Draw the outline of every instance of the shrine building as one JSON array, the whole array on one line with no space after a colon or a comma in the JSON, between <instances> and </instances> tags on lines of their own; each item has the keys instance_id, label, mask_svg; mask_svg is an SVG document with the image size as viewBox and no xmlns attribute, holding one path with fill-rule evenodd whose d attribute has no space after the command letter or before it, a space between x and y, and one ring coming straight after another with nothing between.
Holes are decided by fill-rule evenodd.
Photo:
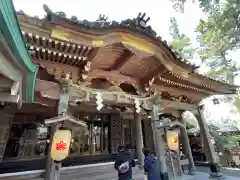
<instances>
[{"instance_id":1,"label":"shrine building","mask_svg":"<svg viewBox=\"0 0 240 180\"><path fill-rule=\"evenodd\" d=\"M82 121L87 123L88 129L84 131L76 127L72 131L73 135L69 158L63 161L63 166L68 166L113 161L119 145L129 145L142 166L143 158L142 147L149 147L159 156L162 164L161 173L166 177L168 173L168 166L164 161L166 135L162 124L169 120L169 129L179 129L180 142L183 146L189 165L189 173L194 175L196 171L182 115L183 111L192 111L196 116L200 126L208 161L212 164L211 169L212 175L221 176L217 163L217 158L209 138L209 131L203 115L204 105L199 103L204 99L213 95L235 94L237 87L233 85L207 77L197 72L198 67L183 58L148 25L149 17L144 13L139 15L132 19L127 19L120 22L108 21L106 16L102 15L93 22L75 16L68 18L64 12L53 12L48 6L44 5L46 15L43 19L29 16L22 11L16 12L25 44L33 63L38 66L34 95L34 103L24 102L20 109L14 108L14 116L9 119L9 135L0 138L7 145L1 148L2 166L0 170L10 166L20 170L45 169L46 159L50 138L51 129L44 124L45 120L59 115L58 110L63 82L67 82L69 89L68 109L67 113Z\"/></svg>"}]
</instances>

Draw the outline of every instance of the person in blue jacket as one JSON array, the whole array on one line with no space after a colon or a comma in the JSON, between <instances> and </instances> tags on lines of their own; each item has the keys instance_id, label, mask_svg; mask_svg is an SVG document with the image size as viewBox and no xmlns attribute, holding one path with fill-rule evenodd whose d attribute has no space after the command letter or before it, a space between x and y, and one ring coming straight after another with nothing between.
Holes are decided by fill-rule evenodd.
<instances>
[{"instance_id":1,"label":"person in blue jacket","mask_svg":"<svg viewBox=\"0 0 240 180\"><path fill-rule=\"evenodd\" d=\"M145 154L144 165L144 171L147 177L147 180L161 180L160 174L160 170L159 170L155 156L152 154L148 148L144 148L143 150L144 156Z\"/></svg>"}]
</instances>

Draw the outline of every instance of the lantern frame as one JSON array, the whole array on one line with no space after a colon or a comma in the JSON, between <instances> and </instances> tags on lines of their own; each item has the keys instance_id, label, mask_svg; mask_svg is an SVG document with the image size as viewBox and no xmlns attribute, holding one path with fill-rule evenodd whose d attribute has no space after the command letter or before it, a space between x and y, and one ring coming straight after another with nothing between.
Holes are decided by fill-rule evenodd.
<instances>
[{"instance_id":1,"label":"lantern frame","mask_svg":"<svg viewBox=\"0 0 240 180\"><path fill-rule=\"evenodd\" d=\"M61 124L62 128L63 127L71 128L76 126L76 125L87 128L87 124L83 121L79 120L74 117L70 115L66 115L62 116L58 116L53 118L47 119L45 120L45 124L48 125L57 124Z\"/></svg>"},{"instance_id":2,"label":"lantern frame","mask_svg":"<svg viewBox=\"0 0 240 180\"><path fill-rule=\"evenodd\" d=\"M60 161L64 159L68 156L70 148L72 135L71 131L73 127L80 126L86 128L87 128L87 124L83 121L79 120L72 116L67 114L63 116L57 116L53 118L47 119L45 120L45 124L49 126L57 127L57 129L54 133L53 138L51 141L51 158L56 161ZM58 135L56 134L62 132L60 131L65 131L65 135L61 139L68 138L64 141L54 142L58 140L54 139ZM58 143L59 147L57 150L63 151L61 156L61 152L55 151L57 149L53 149L57 147L56 143Z\"/></svg>"}]
</instances>

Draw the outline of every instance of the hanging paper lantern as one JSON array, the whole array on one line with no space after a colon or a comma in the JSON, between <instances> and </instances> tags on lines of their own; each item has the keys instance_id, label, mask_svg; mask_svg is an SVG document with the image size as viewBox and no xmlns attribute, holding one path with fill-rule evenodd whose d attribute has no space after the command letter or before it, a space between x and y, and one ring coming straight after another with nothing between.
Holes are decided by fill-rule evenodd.
<instances>
[{"instance_id":1,"label":"hanging paper lantern","mask_svg":"<svg viewBox=\"0 0 240 180\"><path fill-rule=\"evenodd\" d=\"M174 131L167 131L167 144L169 149L175 151L179 151L179 141L178 132Z\"/></svg>"},{"instance_id":2,"label":"hanging paper lantern","mask_svg":"<svg viewBox=\"0 0 240 180\"><path fill-rule=\"evenodd\" d=\"M70 147L71 139L71 132L68 130L58 130L54 133L53 142L52 140L51 154L51 158L56 161L60 161L64 159L68 156Z\"/></svg>"}]
</instances>

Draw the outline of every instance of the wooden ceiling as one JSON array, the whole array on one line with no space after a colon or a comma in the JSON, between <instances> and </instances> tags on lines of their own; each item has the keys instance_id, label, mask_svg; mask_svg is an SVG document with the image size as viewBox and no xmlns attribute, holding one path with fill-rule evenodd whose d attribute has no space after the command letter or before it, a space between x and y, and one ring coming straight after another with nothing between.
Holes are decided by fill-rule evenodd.
<instances>
[{"instance_id":1,"label":"wooden ceiling","mask_svg":"<svg viewBox=\"0 0 240 180\"><path fill-rule=\"evenodd\" d=\"M102 47L92 47L79 44L67 43L65 42L44 37L40 37L31 33L23 32L25 41L34 62L45 68L50 74L55 76L57 80L61 78L66 74L69 73L73 83L78 84L85 81L90 81L97 78L105 78L113 84L119 86L123 83L132 84L138 91L142 91L142 83L147 83L160 72L164 70L164 66L159 63L155 58L150 56L142 58L138 56L125 47L120 43L113 44Z\"/></svg>"}]
</instances>

